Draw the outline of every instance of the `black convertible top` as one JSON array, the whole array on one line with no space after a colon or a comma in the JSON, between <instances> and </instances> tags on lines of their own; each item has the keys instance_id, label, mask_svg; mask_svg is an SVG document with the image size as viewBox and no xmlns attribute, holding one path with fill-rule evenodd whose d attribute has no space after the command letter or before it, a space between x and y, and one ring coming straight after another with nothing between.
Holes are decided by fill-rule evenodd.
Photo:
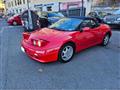
<instances>
[{"instance_id":1,"label":"black convertible top","mask_svg":"<svg viewBox=\"0 0 120 90\"><path fill-rule=\"evenodd\" d=\"M99 18L90 17L82 16L84 17L78 16L75 16L71 17L68 18L75 18L84 20L89 19L93 20L99 23L104 23L103 20L102 20Z\"/></svg>"}]
</instances>

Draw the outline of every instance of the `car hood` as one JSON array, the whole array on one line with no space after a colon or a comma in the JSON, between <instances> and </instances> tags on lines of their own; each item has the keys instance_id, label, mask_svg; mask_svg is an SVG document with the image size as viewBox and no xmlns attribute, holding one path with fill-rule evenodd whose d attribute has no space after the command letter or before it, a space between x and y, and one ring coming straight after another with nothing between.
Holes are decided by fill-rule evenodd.
<instances>
[{"instance_id":1,"label":"car hood","mask_svg":"<svg viewBox=\"0 0 120 90\"><path fill-rule=\"evenodd\" d=\"M29 39L33 39L37 40L42 39L47 41L60 40L60 39L68 36L72 33L74 32L60 31L56 30L47 28L44 28L42 29L32 33L31 34Z\"/></svg>"}]
</instances>

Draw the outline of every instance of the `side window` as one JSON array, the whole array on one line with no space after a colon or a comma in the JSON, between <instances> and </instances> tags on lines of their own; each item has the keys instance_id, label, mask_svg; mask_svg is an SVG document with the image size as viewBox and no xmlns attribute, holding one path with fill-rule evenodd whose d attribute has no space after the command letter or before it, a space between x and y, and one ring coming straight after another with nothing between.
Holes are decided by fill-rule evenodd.
<instances>
[{"instance_id":1,"label":"side window","mask_svg":"<svg viewBox=\"0 0 120 90\"><path fill-rule=\"evenodd\" d=\"M91 21L91 26L94 27L96 26L96 22L92 20Z\"/></svg>"},{"instance_id":2,"label":"side window","mask_svg":"<svg viewBox=\"0 0 120 90\"><path fill-rule=\"evenodd\" d=\"M92 26L91 25L91 20L84 20L81 25L81 28L88 27Z\"/></svg>"},{"instance_id":3,"label":"side window","mask_svg":"<svg viewBox=\"0 0 120 90\"><path fill-rule=\"evenodd\" d=\"M84 20L81 26L81 28L88 27L93 28L97 27L97 25L95 21L91 20Z\"/></svg>"}]
</instances>

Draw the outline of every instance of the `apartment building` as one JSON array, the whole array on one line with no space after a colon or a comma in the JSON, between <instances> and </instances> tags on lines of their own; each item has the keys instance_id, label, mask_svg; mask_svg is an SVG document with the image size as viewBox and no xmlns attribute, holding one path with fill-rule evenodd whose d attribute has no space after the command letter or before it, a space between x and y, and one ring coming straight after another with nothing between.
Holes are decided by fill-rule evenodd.
<instances>
[{"instance_id":1,"label":"apartment building","mask_svg":"<svg viewBox=\"0 0 120 90\"><path fill-rule=\"evenodd\" d=\"M23 12L25 10L27 10L27 0L6 0L5 3L6 9L8 14L9 13L13 13L17 14Z\"/></svg>"},{"instance_id":2,"label":"apartment building","mask_svg":"<svg viewBox=\"0 0 120 90\"><path fill-rule=\"evenodd\" d=\"M26 6L28 5L28 1L29 1L29 6L31 10L47 11L60 11L64 10L64 11L68 9L80 8L82 5L82 0L11 0L6 0L6 3L7 13L13 13L17 14L15 13L20 13L29 8ZM92 0L84 0L84 6L86 9L86 14L90 12L91 10Z\"/></svg>"},{"instance_id":3,"label":"apartment building","mask_svg":"<svg viewBox=\"0 0 120 90\"><path fill-rule=\"evenodd\" d=\"M39 10L46 11L66 11L68 9L80 9L82 6L82 0L33 0L32 3L34 3L34 8ZM92 0L83 0L84 4L84 6L86 9L86 14L88 14L91 10Z\"/></svg>"}]
</instances>

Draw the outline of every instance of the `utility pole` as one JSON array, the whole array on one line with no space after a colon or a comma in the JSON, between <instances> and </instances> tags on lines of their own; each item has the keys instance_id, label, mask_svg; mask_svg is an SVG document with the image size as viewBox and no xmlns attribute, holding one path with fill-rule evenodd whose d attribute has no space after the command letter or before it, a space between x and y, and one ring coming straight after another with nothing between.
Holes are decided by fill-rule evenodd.
<instances>
[{"instance_id":1,"label":"utility pole","mask_svg":"<svg viewBox=\"0 0 120 90\"><path fill-rule=\"evenodd\" d=\"M84 16L84 0L81 1L82 5L80 11L81 9L80 13L81 11L80 16Z\"/></svg>"},{"instance_id":2,"label":"utility pole","mask_svg":"<svg viewBox=\"0 0 120 90\"><path fill-rule=\"evenodd\" d=\"M7 0L3 0L4 6L5 4L4 10L5 15L7 12L6 1Z\"/></svg>"},{"instance_id":3,"label":"utility pole","mask_svg":"<svg viewBox=\"0 0 120 90\"><path fill-rule=\"evenodd\" d=\"M30 7L30 0L27 0L27 4L28 16L28 29L32 30L33 29L33 25L32 20Z\"/></svg>"},{"instance_id":4,"label":"utility pole","mask_svg":"<svg viewBox=\"0 0 120 90\"><path fill-rule=\"evenodd\" d=\"M27 7L28 11L30 9L29 2L30 4L30 0L27 0Z\"/></svg>"}]
</instances>

